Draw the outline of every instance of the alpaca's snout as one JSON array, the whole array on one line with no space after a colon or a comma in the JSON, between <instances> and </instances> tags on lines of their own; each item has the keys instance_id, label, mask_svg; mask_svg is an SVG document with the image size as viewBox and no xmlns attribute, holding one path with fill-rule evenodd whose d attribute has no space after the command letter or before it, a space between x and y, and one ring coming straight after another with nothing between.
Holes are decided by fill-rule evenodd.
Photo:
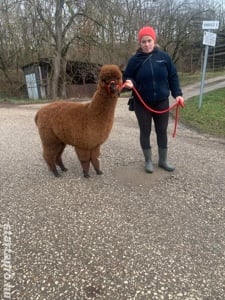
<instances>
[{"instance_id":1,"label":"alpaca's snout","mask_svg":"<svg viewBox=\"0 0 225 300\"><path fill-rule=\"evenodd\" d=\"M108 89L110 93L114 93L118 92L119 93L121 89L121 84L120 84L117 82L113 80L109 83L108 88Z\"/></svg>"},{"instance_id":2,"label":"alpaca's snout","mask_svg":"<svg viewBox=\"0 0 225 300\"><path fill-rule=\"evenodd\" d=\"M115 92L116 90L116 85L115 81L111 81L110 86L110 90L111 92Z\"/></svg>"}]
</instances>

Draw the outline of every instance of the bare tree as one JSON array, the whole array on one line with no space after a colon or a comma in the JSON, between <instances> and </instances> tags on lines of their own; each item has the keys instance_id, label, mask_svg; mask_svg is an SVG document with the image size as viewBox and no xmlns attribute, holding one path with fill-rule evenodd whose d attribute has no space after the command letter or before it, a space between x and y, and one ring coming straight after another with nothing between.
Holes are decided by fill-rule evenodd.
<instances>
[{"instance_id":1,"label":"bare tree","mask_svg":"<svg viewBox=\"0 0 225 300\"><path fill-rule=\"evenodd\" d=\"M16 13L13 5L10 1L2 0L0 7L0 69L2 73L5 77L10 85L13 85L13 80L10 75L11 70L15 68L20 51L21 44L18 36L16 32L16 25L17 24L13 23L12 14L14 17L14 21L16 21Z\"/></svg>"},{"instance_id":2,"label":"bare tree","mask_svg":"<svg viewBox=\"0 0 225 300\"><path fill-rule=\"evenodd\" d=\"M47 1L41 0L0 0L0 69L8 82L12 81L11 70L42 58L52 58L51 93L50 98L65 97L66 77L66 66L68 60L77 60L85 62L108 63L124 64L137 47L137 33L141 26L148 25L154 26L158 33L158 41L162 49L169 52L173 59L181 68L187 70L183 66L189 65L199 59L202 49L202 31L201 27L203 19L218 19L224 20L224 8L221 2L210 0L198 0L194 1L186 0L112 0L108 1L102 0L51 0ZM224 22L221 22L221 29L224 30Z\"/></svg>"}]
</instances>

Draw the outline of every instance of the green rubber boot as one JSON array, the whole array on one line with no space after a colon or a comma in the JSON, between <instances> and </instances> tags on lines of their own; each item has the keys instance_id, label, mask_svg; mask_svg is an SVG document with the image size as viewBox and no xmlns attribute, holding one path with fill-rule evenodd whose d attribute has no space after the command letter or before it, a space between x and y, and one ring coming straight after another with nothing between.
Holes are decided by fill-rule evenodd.
<instances>
[{"instance_id":1,"label":"green rubber boot","mask_svg":"<svg viewBox=\"0 0 225 300\"><path fill-rule=\"evenodd\" d=\"M167 152L168 152L167 148L158 148L159 160L158 165L161 169L162 168L167 171L171 172L175 170L176 169L172 166L168 164L167 159Z\"/></svg>"},{"instance_id":2,"label":"green rubber boot","mask_svg":"<svg viewBox=\"0 0 225 300\"><path fill-rule=\"evenodd\" d=\"M148 173L153 173L152 155L151 149L142 149L143 151L144 156L145 160L145 171Z\"/></svg>"}]
</instances>

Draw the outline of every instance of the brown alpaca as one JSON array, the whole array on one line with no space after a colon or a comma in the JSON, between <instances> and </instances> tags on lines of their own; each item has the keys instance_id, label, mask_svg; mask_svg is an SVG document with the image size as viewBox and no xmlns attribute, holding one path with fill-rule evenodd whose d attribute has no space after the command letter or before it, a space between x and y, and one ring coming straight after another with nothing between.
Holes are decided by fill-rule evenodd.
<instances>
[{"instance_id":1,"label":"brown alpaca","mask_svg":"<svg viewBox=\"0 0 225 300\"><path fill-rule=\"evenodd\" d=\"M58 165L63 172L67 170L64 165L61 157L66 145L73 145L83 170L84 177L89 177L89 171L91 162L97 174L102 174L99 163L100 147L108 137L113 125L115 109L122 83L122 74L118 66L114 65L104 65L101 69L98 82L97 89L93 96L92 101L88 102L57 101L41 108L37 113L35 117L36 126L37 125L43 148L43 156L49 168L55 176L59 176L56 166Z\"/></svg>"}]
</instances>

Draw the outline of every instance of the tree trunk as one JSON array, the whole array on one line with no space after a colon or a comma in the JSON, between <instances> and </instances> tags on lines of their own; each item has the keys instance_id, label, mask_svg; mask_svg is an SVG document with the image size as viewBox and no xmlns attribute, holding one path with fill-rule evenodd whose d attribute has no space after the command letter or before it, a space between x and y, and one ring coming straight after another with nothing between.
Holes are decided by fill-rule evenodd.
<instances>
[{"instance_id":1,"label":"tree trunk","mask_svg":"<svg viewBox=\"0 0 225 300\"><path fill-rule=\"evenodd\" d=\"M64 4L64 0L58 0L56 1L55 22L55 41L56 45L55 52L55 56L53 60L53 68L52 85L52 89L51 93L52 98L56 98L60 95L59 90L59 86L60 76L62 61L62 25L63 27L62 18L62 12Z\"/></svg>"},{"instance_id":2,"label":"tree trunk","mask_svg":"<svg viewBox=\"0 0 225 300\"><path fill-rule=\"evenodd\" d=\"M67 99L66 90L66 71L67 61L66 57L62 57L61 64L60 82L59 87L59 93L60 97L65 99L66 97Z\"/></svg>"},{"instance_id":3,"label":"tree trunk","mask_svg":"<svg viewBox=\"0 0 225 300\"><path fill-rule=\"evenodd\" d=\"M60 53L56 53L55 57L54 57L52 65L53 69L51 83L51 97L52 99L56 99L58 96L58 88L60 72L61 59L61 55Z\"/></svg>"}]
</instances>

